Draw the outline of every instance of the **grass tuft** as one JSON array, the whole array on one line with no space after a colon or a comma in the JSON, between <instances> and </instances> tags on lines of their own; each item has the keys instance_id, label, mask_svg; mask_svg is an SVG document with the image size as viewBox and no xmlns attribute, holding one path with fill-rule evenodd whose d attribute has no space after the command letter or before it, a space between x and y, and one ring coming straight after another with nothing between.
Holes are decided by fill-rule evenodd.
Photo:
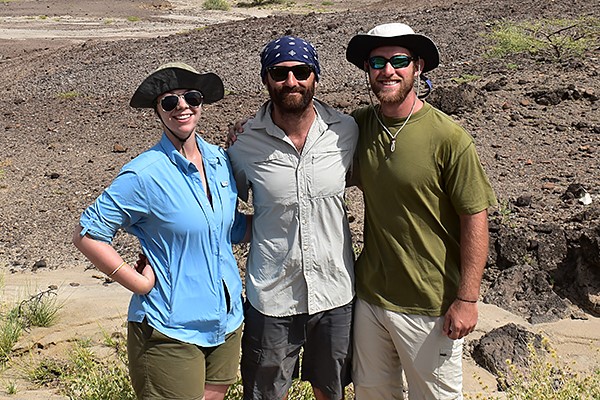
<instances>
[{"instance_id":1,"label":"grass tuft","mask_svg":"<svg viewBox=\"0 0 600 400\"><path fill-rule=\"evenodd\" d=\"M69 92L65 92L59 93L57 97L60 99L65 100L69 100L77 97L81 94L79 92L73 91L67 91Z\"/></svg>"},{"instance_id":2,"label":"grass tuft","mask_svg":"<svg viewBox=\"0 0 600 400\"><path fill-rule=\"evenodd\" d=\"M207 10L214 10L227 11L231 8L227 0L204 0L203 4L203 8Z\"/></svg>"},{"instance_id":3,"label":"grass tuft","mask_svg":"<svg viewBox=\"0 0 600 400\"><path fill-rule=\"evenodd\" d=\"M18 390L18 388L16 382L12 381L9 381L6 385L6 390L7 394L12 395L17 394Z\"/></svg>"},{"instance_id":4,"label":"grass tuft","mask_svg":"<svg viewBox=\"0 0 600 400\"><path fill-rule=\"evenodd\" d=\"M63 305L57 301L57 294L55 289L48 289L31 296L30 298L21 302L18 308L18 314L22 321L23 326L26 328L33 326L40 327L48 327L54 324L58 318L58 313Z\"/></svg>"},{"instance_id":5,"label":"grass tuft","mask_svg":"<svg viewBox=\"0 0 600 400\"><path fill-rule=\"evenodd\" d=\"M23 331L23 327L18 317L17 313L10 312L6 315L0 315L0 366L6 363L9 359L10 354L14 345L19 339Z\"/></svg>"}]
</instances>

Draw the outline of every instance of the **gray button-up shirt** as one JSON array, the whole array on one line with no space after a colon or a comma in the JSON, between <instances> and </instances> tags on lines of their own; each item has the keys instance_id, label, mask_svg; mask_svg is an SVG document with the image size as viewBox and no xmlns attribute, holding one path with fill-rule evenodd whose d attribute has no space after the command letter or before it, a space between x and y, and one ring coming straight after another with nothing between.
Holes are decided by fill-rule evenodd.
<instances>
[{"instance_id":1,"label":"gray button-up shirt","mask_svg":"<svg viewBox=\"0 0 600 400\"><path fill-rule=\"evenodd\" d=\"M245 126L244 131L229 151L240 198L247 200L251 188L254 211L252 239L246 272L246 294L252 306L266 315L278 317L305 313L312 314L334 308L348 303L354 298L354 255L344 199L345 177L351 165L358 136L358 129L352 117L343 114L315 100L316 118L310 129L303 150L299 153L289 138L271 119L271 103L267 102Z\"/></svg>"}]
</instances>

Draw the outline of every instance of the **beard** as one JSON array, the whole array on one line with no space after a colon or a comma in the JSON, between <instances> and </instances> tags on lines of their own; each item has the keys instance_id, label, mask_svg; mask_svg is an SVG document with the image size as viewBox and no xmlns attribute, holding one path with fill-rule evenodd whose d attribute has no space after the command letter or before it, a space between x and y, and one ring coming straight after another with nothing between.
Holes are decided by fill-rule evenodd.
<instances>
[{"instance_id":1,"label":"beard","mask_svg":"<svg viewBox=\"0 0 600 400\"><path fill-rule=\"evenodd\" d=\"M413 74L410 74L407 79L401 79L399 86L391 90L370 77L371 88L378 99L381 103L400 104L405 100L413 88L414 86L415 78Z\"/></svg>"},{"instance_id":2,"label":"beard","mask_svg":"<svg viewBox=\"0 0 600 400\"><path fill-rule=\"evenodd\" d=\"M267 86L270 97L272 101L282 113L291 114L302 114L309 106L314 96L315 88L314 80L311 85L306 88L299 86L293 87L295 88L284 87L277 89L267 84ZM291 96L295 93L298 93L302 96Z\"/></svg>"}]
</instances>

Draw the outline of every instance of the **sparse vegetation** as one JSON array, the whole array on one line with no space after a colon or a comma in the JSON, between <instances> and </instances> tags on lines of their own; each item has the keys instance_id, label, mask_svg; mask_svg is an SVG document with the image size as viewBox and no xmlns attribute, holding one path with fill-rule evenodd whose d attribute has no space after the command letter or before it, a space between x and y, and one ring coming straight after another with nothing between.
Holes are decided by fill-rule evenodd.
<instances>
[{"instance_id":1,"label":"sparse vegetation","mask_svg":"<svg viewBox=\"0 0 600 400\"><path fill-rule=\"evenodd\" d=\"M572 367L561 362L557 354L548 344L546 339L543 346L548 350L548 355L539 353L532 344L528 345L530 354L529 367L524 371L518 368L507 360L510 372L507 376L501 377L501 381L509 383L504 385L505 399L510 400L595 400L600 399L600 367L585 373L574 372ZM467 396L466 399L492 400L497 397L477 395L476 397Z\"/></svg>"},{"instance_id":2,"label":"sparse vegetation","mask_svg":"<svg viewBox=\"0 0 600 400\"><path fill-rule=\"evenodd\" d=\"M511 204L509 200L499 200L498 203L497 210L498 222L504 225L511 225L511 220L513 216L513 210Z\"/></svg>"},{"instance_id":3,"label":"sparse vegetation","mask_svg":"<svg viewBox=\"0 0 600 400\"><path fill-rule=\"evenodd\" d=\"M84 400L134 400L135 396L128 375L125 340L123 335L108 335L105 331L102 345L113 350L108 356L101 358L92 349L92 342L88 340L79 340L75 342L67 361L45 358L26 369L25 373L28 380L39 385L59 387L61 391L71 399ZM288 400L314 400L311 385L307 382L295 380L290 388ZM243 392L242 382L240 378L229 389L225 397L226 400L241 400ZM346 390L347 398L353 398L353 391L351 387Z\"/></svg>"},{"instance_id":4,"label":"sparse vegetation","mask_svg":"<svg viewBox=\"0 0 600 400\"><path fill-rule=\"evenodd\" d=\"M249 2L238 2L237 5L239 7L251 7L264 6L281 4L285 3L285 0L253 0Z\"/></svg>"},{"instance_id":5,"label":"sparse vegetation","mask_svg":"<svg viewBox=\"0 0 600 400\"><path fill-rule=\"evenodd\" d=\"M12 381L9 381L6 385L6 390L7 394L12 395L16 394L18 392L18 388L16 382Z\"/></svg>"},{"instance_id":6,"label":"sparse vegetation","mask_svg":"<svg viewBox=\"0 0 600 400\"><path fill-rule=\"evenodd\" d=\"M57 97L61 99L66 100L72 99L77 97L81 94L79 92L73 91L69 91L67 92L59 93Z\"/></svg>"},{"instance_id":7,"label":"sparse vegetation","mask_svg":"<svg viewBox=\"0 0 600 400\"><path fill-rule=\"evenodd\" d=\"M59 360L48 358L41 360L41 361L26 365L22 369L25 376L28 380L40 386L56 386L62 376L63 376L66 369L66 363Z\"/></svg>"},{"instance_id":8,"label":"sparse vegetation","mask_svg":"<svg viewBox=\"0 0 600 400\"><path fill-rule=\"evenodd\" d=\"M517 23L506 21L499 22L493 29L489 36L494 43L487 55L493 57L502 57L513 54L526 53L543 57L549 57L560 60L570 56L579 56L598 47L600 38L600 18L583 17L575 20L567 19L542 19L534 21L525 21Z\"/></svg>"},{"instance_id":9,"label":"sparse vegetation","mask_svg":"<svg viewBox=\"0 0 600 400\"><path fill-rule=\"evenodd\" d=\"M139 17L135 16L129 16L128 18L127 16L127 21L132 22L137 22L141 20Z\"/></svg>"},{"instance_id":10,"label":"sparse vegetation","mask_svg":"<svg viewBox=\"0 0 600 400\"><path fill-rule=\"evenodd\" d=\"M479 80L481 79L481 76L468 74L462 74L460 77L456 78L452 78L450 79L458 84L467 83Z\"/></svg>"},{"instance_id":11,"label":"sparse vegetation","mask_svg":"<svg viewBox=\"0 0 600 400\"><path fill-rule=\"evenodd\" d=\"M0 365L4 364L9 359L13 346L19 339L23 331L33 326L39 326L44 327L51 326L56 320L58 313L62 305L57 302L56 293L55 289L49 289L31 296L14 307L5 313L0 313Z\"/></svg>"},{"instance_id":12,"label":"sparse vegetation","mask_svg":"<svg viewBox=\"0 0 600 400\"><path fill-rule=\"evenodd\" d=\"M0 315L0 365L3 365L8 359L14 345L20 337L23 330L23 328L16 314L16 313L9 312L7 315Z\"/></svg>"},{"instance_id":13,"label":"sparse vegetation","mask_svg":"<svg viewBox=\"0 0 600 400\"><path fill-rule=\"evenodd\" d=\"M58 304L56 290L52 289L48 289L31 296L29 299L22 301L18 308L17 312L21 319L24 328L27 328L31 326L44 327L48 327L54 324L58 317L58 311L62 308L62 304Z\"/></svg>"},{"instance_id":14,"label":"sparse vegetation","mask_svg":"<svg viewBox=\"0 0 600 400\"><path fill-rule=\"evenodd\" d=\"M67 370L61 380L61 384L69 398L84 400L134 400L135 396L129 380L126 358L122 341L118 341L113 354L110 358L103 360L99 359L89 346L83 343L76 343L71 355Z\"/></svg>"},{"instance_id":15,"label":"sparse vegetation","mask_svg":"<svg viewBox=\"0 0 600 400\"><path fill-rule=\"evenodd\" d=\"M215 10L226 11L230 9L230 6L227 0L205 0L203 4L203 8L207 10Z\"/></svg>"}]
</instances>

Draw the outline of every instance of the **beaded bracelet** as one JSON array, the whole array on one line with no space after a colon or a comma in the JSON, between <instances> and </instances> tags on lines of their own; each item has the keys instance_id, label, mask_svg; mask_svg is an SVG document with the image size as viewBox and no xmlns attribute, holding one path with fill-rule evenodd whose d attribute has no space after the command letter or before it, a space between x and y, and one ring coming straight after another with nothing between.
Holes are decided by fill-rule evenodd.
<instances>
[{"instance_id":1,"label":"beaded bracelet","mask_svg":"<svg viewBox=\"0 0 600 400\"><path fill-rule=\"evenodd\" d=\"M478 302L478 300L470 300L464 299L460 297L457 296L456 299L463 302L470 303L474 304Z\"/></svg>"},{"instance_id":2,"label":"beaded bracelet","mask_svg":"<svg viewBox=\"0 0 600 400\"><path fill-rule=\"evenodd\" d=\"M124 260L119 266L114 269L108 276L111 277L117 273L126 263Z\"/></svg>"}]
</instances>

